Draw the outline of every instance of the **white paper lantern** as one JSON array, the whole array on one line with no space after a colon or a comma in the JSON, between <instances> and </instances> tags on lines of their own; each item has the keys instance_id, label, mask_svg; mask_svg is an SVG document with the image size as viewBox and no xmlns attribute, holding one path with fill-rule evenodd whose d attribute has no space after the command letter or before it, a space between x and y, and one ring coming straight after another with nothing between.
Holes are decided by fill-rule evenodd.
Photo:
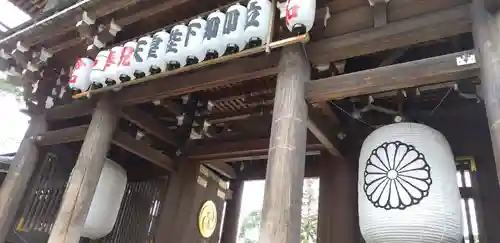
<instances>
[{"instance_id":1,"label":"white paper lantern","mask_svg":"<svg viewBox=\"0 0 500 243\"><path fill-rule=\"evenodd\" d=\"M289 30L294 33L299 34L304 34L312 29L314 24L316 7L316 0L287 0L286 9L286 24Z\"/></svg>"},{"instance_id":2,"label":"white paper lantern","mask_svg":"<svg viewBox=\"0 0 500 243\"><path fill-rule=\"evenodd\" d=\"M150 46L148 54L147 61L149 63L150 69L151 74L154 74L162 72L166 70L166 66L167 64L165 59L167 47L167 45L170 40L170 34L163 30L154 34L153 39Z\"/></svg>"},{"instance_id":3,"label":"white paper lantern","mask_svg":"<svg viewBox=\"0 0 500 243\"><path fill-rule=\"evenodd\" d=\"M226 12L226 18L224 23L223 34L222 38L225 45L228 53L235 53L244 50L247 43L247 39L245 35L245 30L247 19L247 8L237 3L228 8Z\"/></svg>"},{"instance_id":4,"label":"white paper lantern","mask_svg":"<svg viewBox=\"0 0 500 243\"><path fill-rule=\"evenodd\" d=\"M90 208L86 218L82 232L82 236L92 239L99 239L110 233L113 228L116 221L126 187L127 181L126 171L120 166L114 162L108 159L105 163L96 188L95 193L91 202Z\"/></svg>"},{"instance_id":5,"label":"white paper lantern","mask_svg":"<svg viewBox=\"0 0 500 243\"><path fill-rule=\"evenodd\" d=\"M460 195L456 179L456 169L452 152L450 146L444 136L437 131L424 125L411 123L397 123L380 128L370 134L363 144L359 161L358 199L360 228L365 241L369 243L458 243L462 240L461 222Z\"/></svg>"},{"instance_id":6,"label":"white paper lantern","mask_svg":"<svg viewBox=\"0 0 500 243\"><path fill-rule=\"evenodd\" d=\"M203 43L207 51L206 56L207 59L213 59L218 57L224 55L226 49L226 45L222 40L224 26L226 15L218 10L211 13L207 18L207 23Z\"/></svg>"},{"instance_id":7,"label":"white paper lantern","mask_svg":"<svg viewBox=\"0 0 500 243\"><path fill-rule=\"evenodd\" d=\"M121 82L119 79L118 66L120 62L123 51L123 47L121 46L118 46L111 48L110 53L105 66L106 66L104 71L105 83L107 85L114 85Z\"/></svg>"},{"instance_id":8,"label":"white paper lantern","mask_svg":"<svg viewBox=\"0 0 500 243\"><path fill-rule=\"evenodd\" d=\"M207 21L201 18L197 18L190 21L188 25L188 33L187 38L185 44L185 50L187 57L186 64L188 65L195 64L201 62L205 59L206 52L206 48L203 44L203 40L207 23Z\"/></svg>"},{"instance_id":9,"label":"white paper lantern","mask_svg":"<svg viewBox=\"0 0 500 243\"><path fill-rule=\"evenodd\" d=\"M117 69L117 73L119 76L119 80L122 82L126 82L135 79L134 72L135 71L133 67L134 57L135 48L138 42L132 41L125 43L122 53L120 62L118 65Z\"/></svg>"},{"instance_id":10,"label":"white paper lantern","mask_svg":"<svg viewBox=\"0 0 500 243\"><path fill-rule=\"evenodd\" d=\"M92 84L92 88L95 89L101 88L105 86L105 84L106 78L104 73L106 66L106 64L110 54L110 50L103 50L98 53L93 64L92 70L90 76L90 80Z\"/></svg>"},{"instance_id":11,"label":"white paper lantern","mask_svg":"<svg viewBox=\"0 0 500 243\"><path fill-rule=\"evenodd\" d=\"M147 63L147 59L151 42L152 42L152 38L149 36L144 36L139 39L136 46L132 65L134 70L134 74L136 78L141 78L150 75L150 67L148 61Z\"/></svg>"},{"instance_id":12,"label":"white paper lantern","mask_svg":"<svg viewBox=\"0 0 500 243\"><path fill-rule=\"evenodd\" d=\"M94 61L92 59L88 58L79 58L76 64L75 65L69 81L69 86L73 93L80 93L88 90L91 84L90 77L90 75Z\"/></svg>"},{"instance_id":13,"label":"white paper lantern","mask_svg":"<svg viewBox=\"0 0 500 243\"><path fill-rule=\"evenodd\" d=\"M260 46L266 43L269 30L269 21L271 9L271 3L267 0L251 0L247 5L247 21L246 25L245 34L247 40L250 48Z\"/></svg>"},{"instance_id":14,"label":"white paper lantern","mask_svg":"<svg viewBox=\"0 0 500 243\"><path fill-rule=\"evenodd\" d=\"M186 60L187 56L186 51L185 44L188 33L188 27L182 23L181 25L177 25L173 27L170 33L170 39L168 43L165 58L168 62L167 65L167 69L171 70L176 69L182 67L186 65Z\"/></svg>"}]
</instances>

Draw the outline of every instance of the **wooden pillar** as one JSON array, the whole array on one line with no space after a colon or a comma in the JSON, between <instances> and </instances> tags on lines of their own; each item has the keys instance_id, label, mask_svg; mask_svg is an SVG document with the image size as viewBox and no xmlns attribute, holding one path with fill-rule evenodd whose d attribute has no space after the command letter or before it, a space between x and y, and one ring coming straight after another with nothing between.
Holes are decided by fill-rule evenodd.
<instances>
[{"instance_id":1,"label":"wooden pillar","mask_svg":"<svg viewBox=\"0 0 500 243\"><path fill-rule=\"evenodd\" d=\"M270 144L266 176L265 190L259 243L285 242L290 243L300 243L302 191L305 167L305 163L307 124L307 108L304 97L304 83L310 80L310 65L306 59L301 45L297 44L283 48L280 63L276 91L271 132Z\"/></svg>"},{"instance_id":2,"label":"wooden pillar","mask_svg":"<svg viewBox=\"0 0 500 243\"><path fill-rule=\"evenodd\" d=\"M321 169L320 176L320 187L318 217L318 243L355 243L359 241L359 230L357 212L357 180L356 161L348 161L336 159L328 154L321 155L320 165Z\"/></svg>"},{"instance_id":3,"label":"wooden pillar","mask_svg":"<svg viewBox=\"0 0 500 243\"><path fill-rule=\"evenodd\" d=\"M10 167L7 175L0 189L0 242L5 242L8 235L11 232L12 228L18 208L25 193L27 185L35 169L38 159L38 149L35 144L33 138L39 134L46 131L47 125L45 118L42 116L36 116L31 119L29 127Z\"/></svg>"},{"instance_id":4,"label":"wooden pillar","mask_svg":"<svg viewBox=\"0 0 500 243\"><path fill-rule=\"evenodd\" d=\"M479 55L478 57L481 64L481 85L486 108L494 153L496 163L497 175L500 175L500 12L493 14L487 11L485 7L485 0L473 0L472 15L473 13L473 35L477 51Z\"/></svg>"},{"instance_id":5,"label":"wooden pillar","mask_svg":"<svg viewBox=\"0 0 500 243\"><path fill-rule=\"evenodd\" d=\"M222 230L221 243L236 243L237 239L239 218L241 208L243 191L244 187L244 182L240 180L232 180L229 187L232 192L232 198L226 202L226 207L224 219L224 224Z\"/></svg>"},{"instance_id":6,"label":"wooden pillar","mask_svg":"<svg viewBox=\"0 0 500 243\"><path fill-rule=\"evenodd\" d=\"M75 166L68 182L57 217L49 238L48 243L78 243L80 239L83 226L90 207L91 202L106 159L108 150L117 122L116 108L104 97L99 102L95 110Z\"/></svg>"}]
</instances>

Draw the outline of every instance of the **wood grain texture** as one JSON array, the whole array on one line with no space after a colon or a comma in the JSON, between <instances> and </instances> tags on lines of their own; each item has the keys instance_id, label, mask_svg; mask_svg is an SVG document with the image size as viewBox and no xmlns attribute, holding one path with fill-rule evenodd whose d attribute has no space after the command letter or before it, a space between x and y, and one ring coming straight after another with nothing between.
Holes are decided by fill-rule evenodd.
<instances>
[{"instance_id":1,"label":"wood grain texture","mask_svg":"<svg viewBox=\"0 0 500 243\"><path fill-rule=\"evenodd\" d=\"M457 66L456 58L466 54L474 54L473 50L445 55L415 61L378 68L312 81L307 83L306 96L313 101L323 101L376 93L404 88L414 87L479 76L479 64Z\"/></svg>"},{"instance_id":2,"label":"wood grain texture","mask_svg":"<svg viewBox=\"0 0 500 243\"><path fill-rule=\"evenodd\" d=\"M282 242L295 243L300 242L302 188L305 168L307 126L307 107L304 97L304 85L310 78L310 66L305 56L301 45L292 45L282 49L282 54L279 67L275 100L267 169L262 217L259 242L264 243Z\"/></svg>"},{"instance_id":3,"label":"wood grain texture","mask_svg":"<svg viewBox=\"0 0 500 243\"><path fill-rule=\"evenodd\" d=\"M83 125L79 126L73 127L41 133L36 136L36 144L40 146L47 146L65 143L80 141L84 140L88 129L89 125Z\"/></svg>"},{"instance_id":4,"label":"wood grain texture","mask_svg":"<svg viewBox=\"0 0 500 243\"><path fill-rule=\"evenodd\" d=\"M138 126L148 133L159 138L164 141L172 145L177 145L176 140L172 131L168 129L168 127L162 124L155 119L147 113L135 108L130 107L123 109L121 116L132 123L136 124Z\"/></svg>"},{"instance_id":5,"label":"wood grain texture","mask_svg":"<svg viewBox=\"0 0 500 243\"><path fill-rule=\"evenodd\" d=\"M75 166L72 172L65 191L59 211L48 241L50 243L79 243L82 228L89 210L92 199L107 156L108 149L117 123L117 119L116 108L112 106L105 96L104 98L100 100L94 113L82 146Z\"/></svg>"},{"instance_id":6,"label":"wood grain texture","mask_svg":"<svg viewBox=\"0 0 500 243\"><path fill-rule=\"evenodd\" d=\"M35 116L32 119L14 159L10 167L7 175L0 189L0 242L5 242L7 235L11 232L17 211L26 190L27 185L32 176L39 158L38 157L38 149L34 142L33 137L41 133L46 131L47 127L46 121L43 116Z\"/></svg>"},{"instance_id":7,"label":"wood grain texture","mask_svg":"<svg viewBox=\"0 0 500 243\"><path fill-rule=\"evenodd\" d=\"M473 35L477 51L479 54L479 60L481 63L481 70L482 92L484 96L490 131L497 171L500 176L500 87L500 12L493 14L488 12L485 5L487 1L483 0L473 0L473 16L474 22Z\"/></svg>"},{"instance_id":8,"label":"wood grain texture","mask_svg":"<svg viewBox=\"0 0 500 243\"><path fill-rule=\"evenodd\" d=\"M236 243L237 241L239 221L240 214L242 203L242 198L244 186L244 182L240 180L231 180L229 188L232 192L232 198L226 202L225 216L222 231L221 239L221 243Z\"/></svg>"}]
</instances>

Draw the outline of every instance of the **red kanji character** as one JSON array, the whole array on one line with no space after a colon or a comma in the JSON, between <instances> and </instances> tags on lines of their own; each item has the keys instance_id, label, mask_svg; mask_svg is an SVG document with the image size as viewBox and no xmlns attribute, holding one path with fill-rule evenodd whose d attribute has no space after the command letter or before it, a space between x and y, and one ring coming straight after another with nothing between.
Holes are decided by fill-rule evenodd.
<instances>
[{"instance_id":1,"label":"red kanji character","mask_svg":"<svg viewBox=\"0 0 500 243\"><path fill-rule=\"evenodd\" d=\"M69 83L72 84L76 83L76 81L78 77L77 75L73 74L69 80Z\"/></svg>"},{"instance_id":2,"label":"red kanji character","mask_svg":"<svg viewBox=\"0 0 500 243\"><path fill-rule=\"evenodd\" d=\"M119 61L119 66L130 66L131 64L131 58L134 52L134 48L132 47L124 47L122 53L120 63Z\"/></svg>"},{"instance_id":3,"label":"red kanji character","mask_svg":"<svg viewBox=\"0 0 500 243\"><path fill-rule=\"evenodd\" d=\"M104 69L104 70L108 67L114 64L118 64L114 62L116 61L114 60L120 60L120 57L116 56L119 54L116 51L112 50L109 55L106 61L106 63Z\"/></svg>"},{"instance_id":4,"label":"red kanji character","mask_svg":"<svg viewBox=\"0 0 500 243\"><path fill-rule=\"evenodd\" d=\"M85 62L81 59L79 59L76 63L74 69L77 70L81 68L86 66Z\"/></svg>"},{"instance_id":5,"label":"red kanji character","mask_svg":"<svg viewBox=\"0 0 500 243\"><path fill-rule=\"evenodd\" d=\"M288 25L291 19L298 17L298 9L301 8L297 5L290 6L290 1L292 0L288 0L286 7L286 24Z\"/></svg>"}]
</instances>

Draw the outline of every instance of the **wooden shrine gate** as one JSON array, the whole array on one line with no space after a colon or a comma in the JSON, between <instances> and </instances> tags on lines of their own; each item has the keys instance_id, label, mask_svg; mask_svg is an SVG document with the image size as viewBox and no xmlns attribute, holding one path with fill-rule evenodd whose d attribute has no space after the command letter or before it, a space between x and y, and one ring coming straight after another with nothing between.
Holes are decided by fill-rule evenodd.
<instances>
[{"instance_id":1,"label":"wooden shrine gate","mask_svg":"<svg viewBox=\"0 0 500 243\"><path fill-rule=\"evenodd\" d=\"M29 186L30 190L23 201L19 217L9 237L9 242L22 242L27 241L31 243L46 242L54 224L69 177L76 160L77 154L62 145L57 145L49 148L40 155L41 161ZM154 236L156 223L161 207L161 199L164 195L167 179L162 178L137 181L128 181L115 226L110 234L101 239L88 241L84 239L83 242L108 243L135 242L151 242Z\"/></svg>"}]
</instances>

